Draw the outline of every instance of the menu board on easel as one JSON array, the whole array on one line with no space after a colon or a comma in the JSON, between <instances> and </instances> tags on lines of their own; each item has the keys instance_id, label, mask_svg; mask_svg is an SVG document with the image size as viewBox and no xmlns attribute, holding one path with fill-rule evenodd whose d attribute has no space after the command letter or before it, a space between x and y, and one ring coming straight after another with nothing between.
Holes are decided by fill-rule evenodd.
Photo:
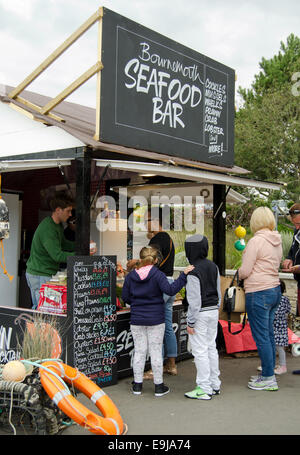
<instances>
[{"instance_id":1,"label":"menu board on easel","mask_svg":"<svg viewBox=\"0 0 300 455\"><path fill-rule=\"evenodd\" d=\"M67 286L68 320L69 318L68 362L95 382L102 387L115 384L117 380L116 331L116 256L75 256L68 258L67 269L68 281Z\"/></svg>"}]
</instances>

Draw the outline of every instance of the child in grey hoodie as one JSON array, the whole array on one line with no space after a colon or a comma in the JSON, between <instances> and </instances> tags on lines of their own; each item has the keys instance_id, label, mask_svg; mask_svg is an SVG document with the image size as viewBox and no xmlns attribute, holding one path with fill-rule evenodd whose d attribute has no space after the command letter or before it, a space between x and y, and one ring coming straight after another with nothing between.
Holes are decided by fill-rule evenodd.
<instances>
[{"instance_id":1,"label":"child in grey hoodie","mask_svg":"<svg viewBox=\"0 0 300 455\"><path fill-rule=\"evenodd\" d=\"M208 251L208 241L206 237L198 234L190 237L185 241L185 251L189 263L195 267L193 271L188 274L186 288L186 298L188 302L187 323L187 329L197 371L196 382L196 387L193 391L185 393L186 397L193 399L210 400L212 396L220 393L220 388L221 382L219 378L220 373L219 368L219 358L216 346L216 339L218 326L219 308L221 301L220 278L218 267L211 261L207 259Z\"/></svg>"}]
</instances>

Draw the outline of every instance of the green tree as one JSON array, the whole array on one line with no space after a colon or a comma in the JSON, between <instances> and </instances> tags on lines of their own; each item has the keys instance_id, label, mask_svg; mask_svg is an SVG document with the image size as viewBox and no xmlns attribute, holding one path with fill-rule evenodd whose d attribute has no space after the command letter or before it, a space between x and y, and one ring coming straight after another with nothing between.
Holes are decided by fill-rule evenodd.
<instances>
[{"instance_id":1,"label":"green tree","mask_svg":"<svg viewBox=\"0 0 300 455\"><path fill-rule=\"evenodd\" d=\"M281 50L279 54L268 60L263 58L260 64L262 71L257 75L251 89L246 91L240 88L239 92L243 99L245 105L236 113L235 132L235 163L251 171L251 177L260 179L279 182L283 182L287 185L279 196L294 200L300 200L300 154L299 147L300 125L300 98L292 94L292 75L300 70L300 39L291 34L287 40L287 44L281 43Z\"/></svg>"},{"instance_id":2,"label":"green tree","mask_svg":"<svg viewBox=\"0 0 300 455\"><path fill-rule=\"evenodd\" d=\"M265 59L264 56L259 64L261 70L258 75L254 75L254 81L251 89L244 89L240 86L238 92L245 103L250 103L254 100L258 100L266 94L267 92L282 88L284 86L290 86L292 75L296 72L300 72L300 38L292 34L288 36L286 44L281 41L280 46L280 50L277 55L276 55L270 59Z\"/></svg>"}]
</instances>

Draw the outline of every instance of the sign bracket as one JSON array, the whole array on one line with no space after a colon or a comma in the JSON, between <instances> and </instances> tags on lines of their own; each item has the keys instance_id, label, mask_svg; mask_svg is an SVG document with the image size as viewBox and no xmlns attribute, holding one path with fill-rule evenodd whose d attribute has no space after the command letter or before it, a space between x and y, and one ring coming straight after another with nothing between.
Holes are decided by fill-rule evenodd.
<instances>
[{"instance_id":1,"label":"sign bracket","mask_svg":"<svg viewBox=\"0 0 300 455\"><path fill-rule=\"evenodd\" d=\"M102 23L103 9L101 6L93 15L72 34L49 56L28 76L15 88L8 94L8 97L18 102L26 108L32 109L42 115L45 115L57 121L63 122L64 119L49 112L53 109L78 88L94 75L102 70L103 66L101 62L101 48L98 52L98 58L96 63L83 74L73 82L58 95L49 102L43 107L34 104L21 97L20 94L24 90L72 45L88 30L97 22Z\"/></svg>"}]
</instances>

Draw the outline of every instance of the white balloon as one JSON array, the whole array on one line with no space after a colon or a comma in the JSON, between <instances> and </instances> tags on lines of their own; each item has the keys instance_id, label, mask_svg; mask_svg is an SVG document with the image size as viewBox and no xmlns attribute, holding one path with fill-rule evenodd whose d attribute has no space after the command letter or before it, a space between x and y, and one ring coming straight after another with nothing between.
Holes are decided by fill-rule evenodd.
<instances>
[{"instance_id":1,"label":"white balloon","mask_svg":"<svg viewBox=\"0 0 300 455\"><path fill-rule=\"evenodd\" d=\"M300 343L295 343L294 345L293 343L292 350L292 354L295 358L296 357L300 356Z\"/></svg>"},{"instance_id":2,"label":"white balloon","mask_svg":"<svg viewBox=\"0 0 300 455\"><path fill-rule=\"evenodd\" d=\"M5 365L2 372L2 376L3 380L8 381L20 382L24 380L26 376L26 370L24 364L20 361L15 360L17 361L11 361L6 364Z\"/></svg>"}]
</instances>

